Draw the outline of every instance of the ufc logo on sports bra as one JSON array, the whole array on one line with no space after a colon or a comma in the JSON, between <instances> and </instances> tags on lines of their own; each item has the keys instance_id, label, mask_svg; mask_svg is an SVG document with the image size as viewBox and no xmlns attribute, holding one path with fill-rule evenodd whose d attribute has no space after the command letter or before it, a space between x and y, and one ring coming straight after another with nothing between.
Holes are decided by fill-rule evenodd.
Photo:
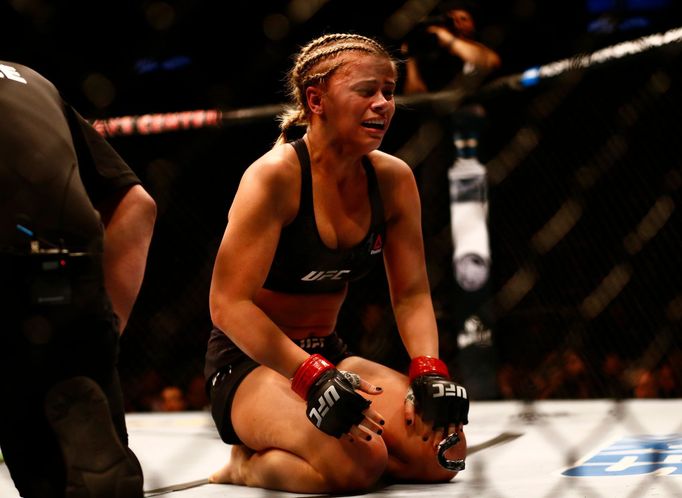
<instances>
[{"instance_id":1,"label":"ufc logo on sports bra","mask_svg":"<svg viewBox=\"0 0 682 498\"><path fill-rule=\"evenodd\" d=\"M319 428L321 425L322 420L329 410L340 397L335 387L332 384L318 399L318 407L311 409L308 415L310 420L316 419L315 425Z\"/></svg>"},{"instance_id":2,"label":"ufc logo on sports bra","mask_svg":"<svg viewBox=\"0 0 682 498\"><path fill-rule=\"evenodd\" d=\"M349 274L352 270L334 270L322 271L314 270L300 279L303 281L310 281L333 280L341 280L345 274Z\"/></svg>"},{"instance_id":3,"label":"ufc logo on sports bra","mask_svg":"<svg viewBox=\"0 0 682 498\"><path fill-rule=\"evenodd\" d=\"M299 340L299 346L304 349L324 348L325 344L325 337L310 337Z\"/></svg>"},{"instance_id":4,"label":"ufc logo on sports bra","mask_svg":"<svg viewBox=\"0 0 682 498\"><path fill-rule=\"evenodd\" d=\"M453 383L448 386L447 387L441 384L433 384L434 391L433 398L443 397L458 397L466 399L467 397L466 389L462 386L457 385Z\"/></svg>"}]
</instances>

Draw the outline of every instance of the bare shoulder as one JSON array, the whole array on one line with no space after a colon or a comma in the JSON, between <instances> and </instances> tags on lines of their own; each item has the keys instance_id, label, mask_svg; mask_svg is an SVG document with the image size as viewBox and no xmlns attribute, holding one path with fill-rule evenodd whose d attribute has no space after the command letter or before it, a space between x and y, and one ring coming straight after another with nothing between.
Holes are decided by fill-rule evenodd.
<instances>
[{"instance_id":1,"label":"bare shoulder","mask_svg":"<svg viewBox=\"0 0 682 498\"><path fill-rule=\"evenodd\" d=\"M411 167L403 160L393 155L378 150L374 150L368 156L373 165L377 175L378 180L382 190L386 189L390 190L398 188L406 182L410 184L414 182L414 176Z\"/></svg>"},{"instance_id":2,"label":"bare shoulder","mask_svg":"<svg viewBox=\"0 0 682 498\"><path fill-rule=\"evenodd\" d=\"M402 212L406 205L413 205L418 202L418 195L413 171L405 161L393 155L377 150L372 152L368 156L373 165L376 172L382 199L387 217L390 218Z\"/></svg>"},{"instance_id":3,"label":"bare shoulder","mask_svg":"<svg viewBox=\"0 0 682 498\"><path fill-rule=\"evenodd\" d=\"M293 148L288 144L275 145L275 146L252 163L246 170L244 174L244 180L257 182L266 188L274 188L291 187L291 182L295 182L300 179L300 168L296 154Z\"/></svg>"},{"instance_id":4,"label":"bare shoulder","mask_svg":"<svg viewBox=\"0 0 682 498\"><path fill-rule=\"evenodd\" d=\"M293 147L287 144L275 145L275 146L252 163L245 171L242 177L235 200L242 206L248 205L253 208L257 206L270 216L280 219L284 224L294 217L298 209L298 203L300 196L300 181L301 177L299 161Z\"/></svg>"},{"instance_id":5,"label":"bare shoulder","mask_svg":"<svg viewBox=\"0 0 682 498\"><path fill-rule=\"evenodd\" d=\"M411 172L410 166L404 161L396 156L387 153L379 150L374 150L367 155L379 174L389 173L398 174Z\"/></svg>"}]
</instances>

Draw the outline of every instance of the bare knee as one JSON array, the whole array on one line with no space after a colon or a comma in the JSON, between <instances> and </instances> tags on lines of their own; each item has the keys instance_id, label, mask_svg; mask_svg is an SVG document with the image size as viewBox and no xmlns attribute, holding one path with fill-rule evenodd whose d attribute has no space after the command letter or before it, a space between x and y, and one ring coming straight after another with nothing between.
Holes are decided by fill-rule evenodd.
<instances>
[{"instance_id":1,"label":"bare knee","mask_svg":"<svg viewBox=\"0 0 682 498\"><path fill-rule=\"evenodd\" d=\"M417 443L412 449L399 455L392 455L388 464L387 473L395 479L406 481L433 482L446 482L452 480L458 473L447 470L440 465L435 451L427 445ZM467 446L466 439L462 431L460 442L456 445L448 450L445 456L450 460L465 460L467 452Z\"/></svg>"},{"instance_id":2,"label":"bare knee","mask_svg":"<svg viewBox=\"0 0 682 498\"><path fill-rule=\"evenodd\" d=\"M400 481L437 483L440 482L448 482L457 475L457 472L448 471L439 465L436 456L432 453L423 456L407 460L391 457L387 469L387 473L394 479Z\"/></svg>"},{"instance_id":3,"label":"bare knee","mask_svg":"<svg viewBox=\"0 0 682 498\"><path fill-rule=\"evenodd\" d=\"M388 462L388 453L381 439L377 438L373 443L367 444L359 442L349 443L344 443L344 450L350 445L356 447L336 458L332 457L326 462L324 471L326 479L330 486L330 493L365 491L373 487L385 472Z\"/></svg>"}]
</instances>

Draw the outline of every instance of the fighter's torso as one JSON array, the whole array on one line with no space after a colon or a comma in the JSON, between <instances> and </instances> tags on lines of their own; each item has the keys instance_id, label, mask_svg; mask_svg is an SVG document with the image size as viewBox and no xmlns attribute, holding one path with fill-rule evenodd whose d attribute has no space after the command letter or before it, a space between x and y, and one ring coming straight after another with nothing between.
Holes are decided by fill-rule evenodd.
<instances>
[{"instance_id":1,"label":"fighter's torso","mask_svg":"<svg viewBox=\"0 0 682 498\"><path fill-rule=\"evenodd\" d=\"M290 294L332 294L345 293L347 282L356 280L367 274L377 262L381 261L385 232L384 212L375 171L370 161L365 157L363 163L367 178L367 187L371 210L371 219L369 228L363 239L352 247L330 248L323 241L318 230L314 211L312 191L312 180L309 155L304 141L300 140L292 143L298 155L301 166L301 194L298 213L293 221L283 228L278 246L268 275L264 284L266 290Z\"/></svg>"}]
</instances>

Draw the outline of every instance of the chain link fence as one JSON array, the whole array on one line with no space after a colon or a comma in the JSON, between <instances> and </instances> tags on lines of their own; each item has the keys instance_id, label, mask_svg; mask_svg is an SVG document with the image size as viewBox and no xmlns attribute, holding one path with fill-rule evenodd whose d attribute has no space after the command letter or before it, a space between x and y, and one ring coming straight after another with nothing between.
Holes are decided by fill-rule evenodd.
<instances>
[{"instance_id":1,"label":"chain link fence","mask_svg":"<svg viewBox=\"0 0 682 498\"><path fill-rule=\"evenodd\" d=\"M422 192L425 243L434 302L441 327L442 354L460 375L478 386L481 399L680 397L681 389L680 317L682 313L680 236L679 192L682 175L678 138L682 136L679 49L668 48L597 68L572 72L524 91L510 91L480 100L486 116L480 133L479 158L487 170L492 275L480 291L466 292L454 280L452 261L453 244L447 171L456 156L448 115L442 117L428 107L401 106L383 149L406 158L422 158L412 164ZM159 204L159 216L145 284L123 342L122 368L132 409L152 409L144 404L164 385L178 385L187 390L195 377L201 376L205 343L210 326L207 298L213 259L225 225L227 210L243 169L270 146L277 131L273 120L265 119L239 126L179 132L157 136L113 138L115 145L135 166ZM401 369L407 361L392 320L383 272L380 268L364 284L352 287L338 326L356 351Z\"/></svg>"}]
</instances>

